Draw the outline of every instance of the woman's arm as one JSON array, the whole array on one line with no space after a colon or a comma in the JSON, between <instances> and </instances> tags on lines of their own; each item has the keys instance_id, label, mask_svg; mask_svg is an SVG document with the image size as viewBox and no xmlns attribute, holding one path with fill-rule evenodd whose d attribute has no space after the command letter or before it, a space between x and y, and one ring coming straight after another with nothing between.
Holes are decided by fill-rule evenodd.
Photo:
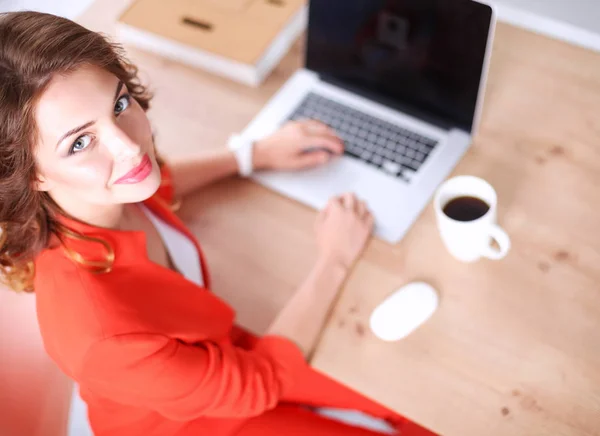
<instances>
[{"instance_id":1,"label":"woman's arm","mask_svg":"<svg viewBox=\"0 0 600 436\"><path fill-rule=\"evenodd\" d=\"M359 201L351 194L345 194L340 198L333 198L317 218L316 226L319 254L316 262L308 277L282 310L268 330L267 334L283 336L296 343L306 357L310 357L335 299L354 263L360 255L373 228L373 218L363 202Z\"/></svg>"},{"instance_id":2,"label":"woman's arm","mask_svg":"<svg viewBox=\"0 0 600 436\"><path fill-rule=\"evenodd\" d=\"M306 368L306 362L297 347L287 340L276 337L260 338L252 350L242 349L224 341L207 340L193 344L157 333L141 332L137 333L123 333L107 337L90 345L75 378L98 394L122 404L151 409L170 419L178 421L189 421L201 417L242 418L256 416L275 407L279 401L293 386L298 377Z\"/></svg>"},{"instance_id":3,"label":"woman's arm","mask_svg":"<svg viewBox=\"0 0 600 436\"><path fill-rule=\"evenodd\" d=\"M310 358L333 303L346 278L348 272L346 268L327 259L319 258L306 279L282 310L267 331L267 335L274 335L286 337L296 344L301 350L306 358Z\"/></svg>"},{"instance_id":4,"label":"woman's arm","mask_svg":"<svg viewBox=\"0 0 600 436\"><path fill-rule=\"evenodd\" d=\"M253 170L258 171L272 169L300 169L322 164L328 161L331 156L343 153L343 144L333 131L325 125L316 121L289 122L271 136L256 142L253 154ZM201 153L194 156L177 158L170 161L171 174L176 197L182 197L194 191L211 183L237 174L238 170L237 162L232 151L225 149L220 149ZM305 153L304 150L312 147L329 150L331 152L320 151Z\"/></svg>"}]
</instances>

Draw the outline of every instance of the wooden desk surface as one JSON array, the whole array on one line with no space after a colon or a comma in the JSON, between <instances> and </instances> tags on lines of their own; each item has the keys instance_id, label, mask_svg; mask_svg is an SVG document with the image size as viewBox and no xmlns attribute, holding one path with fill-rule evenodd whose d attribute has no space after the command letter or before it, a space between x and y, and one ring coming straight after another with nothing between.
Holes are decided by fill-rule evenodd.
<instances>
[{"instance_id":1,"label":"wooden desk surface","mask_svg":"<svg viewBox=\"0 0 600 436\"><path fill-rule=\"evenodd\" d=\"M320 343L312 365L329 375L445 436L600 435L600 55L506 25L498 24L482 125L474 145L453 173L479 175L495 186L499 196L499 220L512 237L513 249L503 261L460 264L444 251L436 229L430 205L403 241L393 247L374 239L347 284ZM216 292L238 309L240 324L261 333L307 273L314 255L312 228L315 211L245 180L230 180L214 185L187 199L181 213L206 249ZM129 53L157 93L151 113L160 148L167 157L204 148L222 147L231 131L239 131L301 63L301 43L297 44L261 89L249 88L130 48ZM416 278L432 283L441 293L441 306L432 319L403 341L391 344L378 341L367 328L370 311L397 287ZM96 30L111 31L116 13L126 0L99 0L79 21Z\"/></svg>"}]
</instances>

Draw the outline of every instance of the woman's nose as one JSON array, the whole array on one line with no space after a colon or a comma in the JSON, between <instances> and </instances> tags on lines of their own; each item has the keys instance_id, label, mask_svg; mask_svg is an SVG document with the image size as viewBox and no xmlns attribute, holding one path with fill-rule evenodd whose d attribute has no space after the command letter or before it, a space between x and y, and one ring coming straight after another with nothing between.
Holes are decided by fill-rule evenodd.
<instances>
[{"instance_id":1,"label":"woman's nose","mask_svg":"<svg viewBox=\"0 0 600 436\"><path fill-rule=\"evenodd\" d=\"M107 132L107 136L103 142L106 144L106 147L115 160L122 160L140 155L141 147L135 142L121 129L117 125L113 125Z\"/></svg>"}]
</instances>

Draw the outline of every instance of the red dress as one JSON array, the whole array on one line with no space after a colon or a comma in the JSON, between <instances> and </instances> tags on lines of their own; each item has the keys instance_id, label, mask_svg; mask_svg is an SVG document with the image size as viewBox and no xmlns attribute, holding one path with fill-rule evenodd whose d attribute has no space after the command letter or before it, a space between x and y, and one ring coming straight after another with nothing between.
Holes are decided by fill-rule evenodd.
<instances>
[{"instance_id":1,"label":"red dress","mask_svg":"<svg viewBox=\"0 0 600 436\"><path fill-rule=\"evenodd\" d=\"M233 309L212 293L205 261L194 237L165 204L173 198L168 183L153 197L144 203L154 214L194 241L200 255L205 287L198 286L177 273L150 261L146 254L144 232L108 230L63 218L63 223L73 230L108 242L116 254L111 272L99 274L91 272L72 261L61 246L45 250L37 257L35 283L38 318L46 350L62 370L79 384L81 396L87 404L90 423L96 436L212 436L327 435L338 434L364 436L377 434L325 418L309 410L306 406L323 406L357 409L397 424L404 436L433 435L427 431L310 368L297 347L286 338L271 336L258 338L235 326ZM89 260L104 258L105 248L100 244L68 239L69 246ZM163 179L169 172L163 168Z\"/></svg>"}]
</instances>

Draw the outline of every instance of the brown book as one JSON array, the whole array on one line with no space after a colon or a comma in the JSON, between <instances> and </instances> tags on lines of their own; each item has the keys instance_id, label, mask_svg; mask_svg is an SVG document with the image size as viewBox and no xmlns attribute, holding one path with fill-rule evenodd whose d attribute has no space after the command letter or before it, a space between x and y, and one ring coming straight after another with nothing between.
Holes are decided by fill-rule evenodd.
<instances>
[{"instance_id":1,"label":"brown book","mask_svg":"<svg viewBox=\"0 0 600 436\"><path fill-rule=\"evenodd\" d=\"M192 65L252 86L258 86L277 65L307 25L307 5L305 0L136 0L120 17L117 24L118 37L121 41L175 60Z\"/></svg>"}]
</instances>

